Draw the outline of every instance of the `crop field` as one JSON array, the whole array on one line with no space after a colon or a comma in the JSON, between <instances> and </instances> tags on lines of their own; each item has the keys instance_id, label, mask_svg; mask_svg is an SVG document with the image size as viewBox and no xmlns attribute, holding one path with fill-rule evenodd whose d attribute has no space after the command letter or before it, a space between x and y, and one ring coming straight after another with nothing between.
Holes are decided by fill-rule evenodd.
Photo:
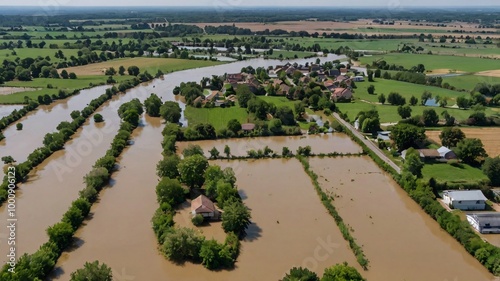
<instances>
[{"instance_id":1,"label":"crop field","mask_svg":"<svg viewBox=\"0 0 500 281\"><path fill-rule=\"evenodd\" d=\"M496 84L500 84L500 77L485 76L479 75L459 75L461 76L448 77L444 77L443 79L443 83L446 82L453 86L454 86L458 89L473 90L477 84L482 83L486 83L492 85Z\"/></svg>"},{"instance_id":2,"label":"crop field","mask_svg":"<svg viewBox=\"0 0 500 281\"><path fill-rule=\"evenodd\" d=\"M481 140L483 144L486 151L490 157L495 157L500 155L500 128L494 127L496 128L460 128L465 134L467 138L477 138ZM426 131L427 137L432 140L439 144L441 143L439 137L440 131Z\"/></svg>"}]
</instances>

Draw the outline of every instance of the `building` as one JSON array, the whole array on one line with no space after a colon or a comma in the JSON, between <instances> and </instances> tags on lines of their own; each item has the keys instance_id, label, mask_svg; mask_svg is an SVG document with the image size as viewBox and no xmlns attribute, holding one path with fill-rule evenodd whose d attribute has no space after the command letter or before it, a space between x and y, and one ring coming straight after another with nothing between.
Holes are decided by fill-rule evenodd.
<instances>
[{"instance_id":1,"label":"building","mask_svg":"<svg viewBox=\"0 0 500 281\"><path fill-rule=\"evenodd\" d=\"M210 199L203 195L201 195L191 201L191 212L193 216L197 215L201 215L205 218L214 219L219 219L220 215L220 211L215 207L215 205Z\"/></svg>"},{"instance_id":2,"label":"building","mask_svg":"<svg viewBox=\"0 0 500 281\"><path fill-rule=\"evenodd\" d=\"M474 213L466 215L467 220L472 227L477 231L484 234L493 233L500 233L500 213Z\"/></svg>"},{"instance_id":3,"label":"building","mask_svg":"<svg viewBox=\"0 0 500 281\"><path fill-rule=\"evenodd\" d=\"M377 139L380 140L385 141L389 141L390 139L390 133L392 132L388 131L381 131L377 132Z\"/></svg>"},{"instance_id":4,"label":"building","mask_svg":"<svg viewBox=\"0 0 500 281\"><path fill-rule=\"evenodd\" d=\"M250 131L254 130L255 126L255 124L251 123L244 123L246 124L241 124L242 130L245 131Z\"/></svg>"},{"instance_id":5,"label":"building","mask_svg":"<svg viewBox=\"0 0 500 281\"><path fill-rule=\"evenodd\" d=\"M352 96L353 95L351 90L348 88L334 88L331 94L331 99L334 101L346 101L351 100Z\"/></svg>"},{"instance_id":6,"label":"building","mask_svg":"<svg viewBox=\"0 0 500 281\"><path fill-rule=\"evenodd\" d=\"M487 198L483 194L481 190L447 190L443 192L443 202L453 208L463 210L484 210L486 206L486 202Z\"/></svg>"},{"instance_id":7,"label":"building","mask_svg":"<svg viewBox=\"0 0 500 281\"><path fill-rule=\"evenodd\" d=\"M456 159L458 158L456 154L453 151L446 147L443 146L437 149L437 150L440 155L441 159L446 160Z\"/></svg>"},{"instance_id":8,"label":"building","mask_svg":"<svg viewBox=\"0 0 500 281\"><path fill-rule=\"evenodd\" d=\"M422 159L422 160L431 161L446 162L453 159L457 159L458 157L453 151L446 147L443 146L438 149L418 149L419 154ZM402 158L405 159L406 154L406 150L404 150L401 154Z\"/></svg>"},{"instance_id":9,"label":"building","mask_svg":"<svg viewBox=\"0 0 500 281\"><path fill-rule=\"evenodd\" d=\"M363 82L364 81L364 77L362 76L356 76L352 79L356 82Z\"/></svg>"}]
</instances>

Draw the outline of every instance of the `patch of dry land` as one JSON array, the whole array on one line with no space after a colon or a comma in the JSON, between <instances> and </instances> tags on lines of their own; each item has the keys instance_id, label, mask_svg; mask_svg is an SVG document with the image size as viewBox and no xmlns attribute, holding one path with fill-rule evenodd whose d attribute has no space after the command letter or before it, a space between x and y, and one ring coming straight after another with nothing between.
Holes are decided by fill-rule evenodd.
<instances>
[{"instance_id":1,"label":"patch of dry land","mask_svg":"<svg viewBox=\"0 0 500 281\"><path fill-rule=\"evenodd\" d=\"M387 175L368 157L317 158L309 158L312 169L319 175L318 180L323 190L333 197L333 203L346 224L352 228L352 234L364 251L370 263L369 270L361 273L368 280L400 281L405 280L492 280L493 276L452 237L440 228L439 224L431 218Z\"/></svg>"},{"instance_id":2,"label":"patch of dry land","mask_svg":"<svg viewBox=\"0 0 500 281\"><path fill-rule=\"evenodd\" d=\"M455 74L466 73L463 71L459 71L452 69L432 69L434 70L429 70L428 69L427 74L435 75L450 74Z\"/></svg>"},{"instance_id":3,"label":"patch of dry land","mask_svg":"<svg viewBox=\"0 0 500 281\"><path fill-rule=\"evenodd\" d=\"M500 128L494 127L490 128L460 128L465 134L467 138L477 138L481 140L483 144L486 151L490 157L495 157L500 155ZM430 139L434 141L439 144L441 144L441 141L439 137L441 131L426 131L426 136Z\"/></svg>"},{"instance_id":4,"label":"patch of dry land","mask_svg":"<svg viewBox=\"0 0 500 281\"><path fill-rule=\"evenodd\" d=\"M500 69L496 69L498 70L493 70L477 72L476 75L483 76L496 77L500 77Z\"/></svg>"},{"instance_id":5,"label":"patch of dry land","mask_svg":"<svg viewBox=\"0 0 500 281\"><path fill-rule=\"evenodd\" d=\"M0 87L0 95L8 95L20 92L35 91L40 89L38 88L18 87Z\"/></svg>"}]
</instances>

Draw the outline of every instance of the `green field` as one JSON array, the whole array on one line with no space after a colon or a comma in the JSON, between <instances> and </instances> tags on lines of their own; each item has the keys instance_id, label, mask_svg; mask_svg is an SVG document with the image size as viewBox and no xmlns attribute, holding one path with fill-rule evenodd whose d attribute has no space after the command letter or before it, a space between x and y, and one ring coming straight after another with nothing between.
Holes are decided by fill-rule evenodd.
<instances>
[{"instance_id":1,"label":"green field","mask_svg":"<svg viewBox=\"0 0 500 281\"><path fill-rule=\"evenodd\" d=\"M202 123L209 123L213 125L216 130L228 127L227 126L228 121L232 119L236 119L242 123L246 123L251 121L248 118L248 114L245 108L242 108L237 105L227 108L196 108L191 106L187 106L184 113L189 125L192 125Z\"/></svg>"},{"instance_id":2,"label":"green field","mask_svg":"<svg viewBox=\"0 0 500 281\"><path fill-rule=\"evenodd\" d=\"M443 82L446 82L453 86L454 86L458 89L473 90L478 83L487 83L491 85L498 84L500 84L500 77L481 76L477 75L460 75L462 76L446 77L443 78Z\"/></svg>"},{"instance_id":3,"label":"green field","mask_svg":"<svg viewBox=\"0 0 500 281\"><path fill-rule=\"evenodd\" d=\"M437 163L429 164L424 165L422 172L424 180L428 180L432 177L439 182L462 183L476 182L488 179L481 170L462 163L458 164Z\"/></svg>"},{"instance_id":4,"label":"green field","mask_svg":"<svg viewBox=\"0 0 500 281\"><path fill-rule=\"evenodd\" d=\"M65 89L72 90L86 88L92 85L97 85L107 80L107 76L81 76L76 79L65 79L43 78L36 78L31 81L10 81L5 84L5 86L16 87L20 87L41 88L40 90L32 91L20 92L8 95L0 95L0 104L4 104L23 103L25 95L36 100L39 95L51 94L57 94L60 89ZM131 78L131 76L114 76L114 79L118 82L126 80ZM47 88L48 83L55 87L52 89Z\"/></svg>"},{"instance_id":5,"label":"green field","mask_svg":"<svg viewBox=\"0 0 500 281\"><path fill-rule=\"evenodd\" d=\"M360 61L364 64L370 64L374 61L379 60L384 60L391 64L401 65L407 68L410 68L421 63L425 66L426 70L441 69L447 69L468 72L474 72L498 69L500 68L500 62L496 60L470 57L450 56L444 56L420 54L392 53L391 54L377 55L360 57Z\"/></svg>"},{"instance_id":6,"label":"green field","mask_svg":"<svg viewBox=\"0 0 500 281\"><path fill-rule=\"evenodd\" d=\"M11 54L14 52L11 50L0 50L0 60L8 59L9 60L14 60L18 57L22 59L28 57L35 58L39 56L44 57L50 56L52 62L64 61L61 59L55 58L55 54L59 49L49 49L46 47L42 49L36 48L16 48L14 51L17 53L15 55ZM60 49L67 58L73 56L77 57L78 49Z\"/></svg>"}]
</instances>

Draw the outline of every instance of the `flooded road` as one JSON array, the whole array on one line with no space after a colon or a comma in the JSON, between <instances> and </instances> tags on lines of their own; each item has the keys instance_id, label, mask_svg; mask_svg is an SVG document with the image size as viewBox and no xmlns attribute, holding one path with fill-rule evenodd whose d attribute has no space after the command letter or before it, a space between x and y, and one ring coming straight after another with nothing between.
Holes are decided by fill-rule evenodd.
<instances>
[{"instance_id":1,"label":"flooded road","mask_svg":"<svg viewBox=\"0 0 500 281\"><path fill-rule=\"evenodd\" d=\"M407 195L391 178L382 172L369 157L344 157L338 158L310 159L311 168L319 175L318 181L325 191L335 197L334 204L341 216L348 225L353 228L353 235L361 246L370 262L369 270L363 274L369 280L386 280L390 281L411 280L494 280L492 275L457 242L447 233L414 202Z\"/></svg>"},{"instance_id":2,"label":"flooded road","mask_svg":"<svg viewBox=\"0 0 500 281\"><path fill-rule=\"evenodd\" d=\"M65 144L65 149L56 152L43 162L32 172L28 181L18 185L17 196L17 217L20 223L17 232L18 256L24 253L34 253L48 238L45 232L47 227L61 220L62 216L70 206L72 201L78 198L78 191L84 188L83 178L91 169L96 160L104 155L119 128L120 122L117 112L118 106L134 97L132 89L131 94L119 95L104 104L95 112L103 115L105 122L96 125L91 117L69 142ZM7 250L4 240L0 240L0 260L5 262ZM0 218L5 222L7 218L7 211L5 203L0 209Z\"/></svg>"},{"instance_id":3,"label":"flooded road","mask_svg":"<svg viewBox=\"0 0 500 281\"><path fill-rule=\"evenodd\" d=\"M210 157L209 151L214 147L219 151L221 156L225 156L224 151L225 144L229 146L231 151L231 155L236 156L247 156L247 151L262 149L267 146L273 150L273 151L281 156L283 147L287 147L295 154L299 146L311 146L312 152L317 154L324 153L331 153L335 152L340 153L362 153L361 147L352 141L347 135L340 133L335 133L331 134L314 135L298 136L285 136L263 137L250 138L230 139L211 140L188 142L177 142L179 154L190 144L199 145L205 153L205 157Z\"/></svg>"},{"instance_id":4,"label":"flooded road","mask_svg":"<svg viewBox=\"0 0 500 281\"><path fill-rule=\"evenodd\" d=\"M105 89L109 88L109 86L100 86L91 89L83 90L79 94L64 100L57 101L49 105L42 105L5 129L3 133L6 138L0 142L0 157L11 155L18 163L26 161L28 155L37 148L43 146L43 140L45 135L51 132L55 132L58 124L63 121L71 121L70 113L75 110L81 110L92 100L105 93ZM23 130L17 130L15 124L19 122L23 123ZM3 169L0 175L3 178Z\"/></svg>"}]
</instances>

